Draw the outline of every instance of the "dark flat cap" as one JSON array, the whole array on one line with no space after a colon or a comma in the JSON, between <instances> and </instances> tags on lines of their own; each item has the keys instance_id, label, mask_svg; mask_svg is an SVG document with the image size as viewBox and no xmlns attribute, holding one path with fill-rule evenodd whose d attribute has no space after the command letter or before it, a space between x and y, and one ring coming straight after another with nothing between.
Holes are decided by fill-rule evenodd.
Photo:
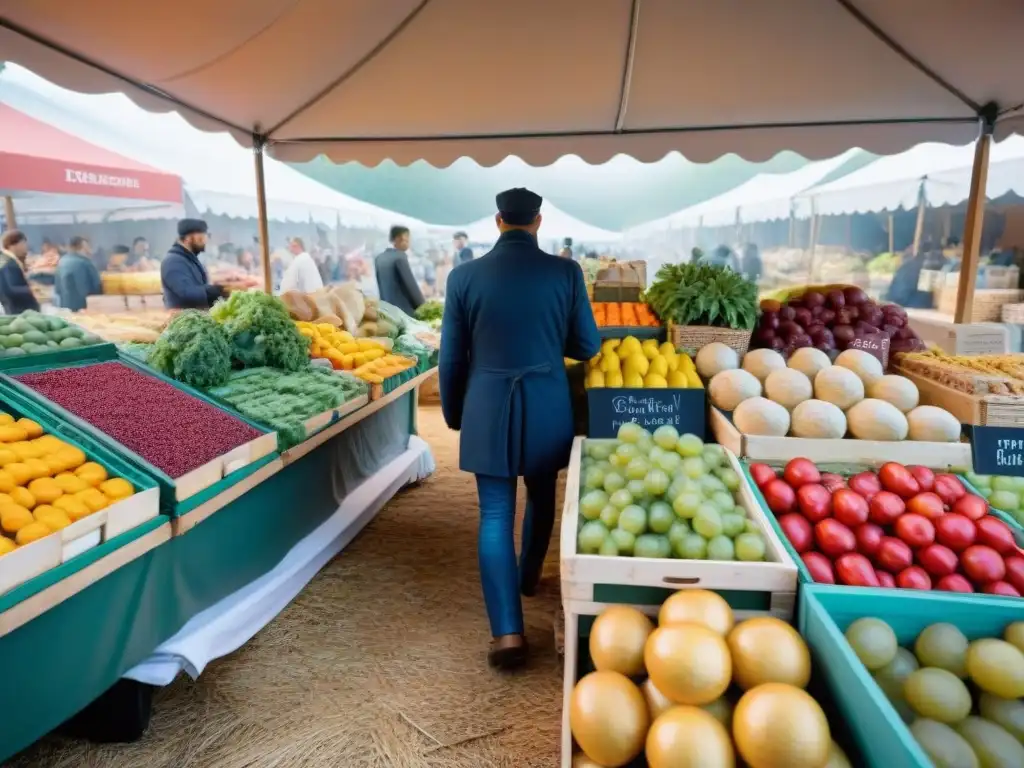
<instances>
[{"instance_id":1,"label":"dark flat cap","mask_svg":"<svg viewBox=\"0 0 1024 768\"><path fill-rule=\"evenodd\" d=\"M196 233L200 233L204 234L208 232L208 225L204 220L198 219L187 218L179 221L177 227L178 234L179 238L183 238L190 234Z\"/></svg>"},{"instance_id":2,"label":"dark flat cap","mask_svg":"<svg viewBox=\"0 0 1024 768\"><path fill-rule=\"evenodd\" d=\"M524 226L532 223L540 211L543 198L535 193L525 188L514 188L499 193L496 197L497 209L506 223L515 226Z\"/></svg>"}]
</instances>

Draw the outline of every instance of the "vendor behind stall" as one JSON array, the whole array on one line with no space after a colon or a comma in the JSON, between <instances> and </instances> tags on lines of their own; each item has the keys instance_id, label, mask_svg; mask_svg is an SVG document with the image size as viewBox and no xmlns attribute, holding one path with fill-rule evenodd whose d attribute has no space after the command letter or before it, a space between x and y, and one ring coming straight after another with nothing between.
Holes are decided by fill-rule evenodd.
<instances>
[{"instance_id":1,"label":"vendor behind stall","mask_svg":"<svg viewBox=\"0 0 1024 768\"><path fill-rule=\"evenodd\" d=\"M17 314L27 310L40 310L40 305L28 283L26 275L26 261L28 253L28 241L26 235L18 230L9 230L2 237L2 254L0 254L0 301L6 314Z\"/></svg>"},{"instance_id":2,"label":"vendor behind stall","mask_svg":"<svg viewBox=\"0 0 1024 768\"><path fill-rule=\"evenodd\" d=\"M224 295L224 286L209 284L206 270L200 262L199 256L206 248L208 228L206 221L198 219L183 219L178 224L178 240L170 249L161 264L161 278L165 306L169 309L208 309L216 300Z\"/></svg>"},{"instance_id":3,"label":"vendor behind stall","mask_svg":"<svg viewBox=\"0 0 1024 768\"><path fill-rule=\"evenodd\" d=\"M70 239L68 253L60 257L56 271L55 286L60 306L73 311L85 310L87 303L87 296L102 294L102 285L99 273L91 259L91 246L88 240L81 236L75 236Z\"/></svg>"}]
</instances>

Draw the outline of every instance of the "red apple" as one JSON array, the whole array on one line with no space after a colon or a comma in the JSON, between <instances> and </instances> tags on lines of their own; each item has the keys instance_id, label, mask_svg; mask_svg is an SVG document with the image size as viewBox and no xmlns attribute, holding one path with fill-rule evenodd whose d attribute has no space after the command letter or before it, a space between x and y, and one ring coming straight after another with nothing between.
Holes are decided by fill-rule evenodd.
<instances>
[{"instance_id":1,"label":"red apple","mask_svg":"<svg viewBox=\"0 0 1024 768\"><path fill-rule=\"evenodd\" d=\"M795 489L799 489L801 486L812 483L820 483L821 479L821 474L815 465L811 460L804 458L796 458L789 461L784 468L782 477L789 485Z\"/></svg>"},{"instance_id":2,"label":"red apple","mask_svg":"<svg viewBox=\"0 0 1024 768\"><path fill-rule=\"evenodd\" d=\"M802 485L796 492L798 510L811 522L815 523L832 515L833 498L829 491L819 484L812 483Z\"/></svg>"},{"instance_id":3,"label":"red apple","mask_svg":"<svg viewBox=\"0 0 1024 768\"><path fill-rule=\"evenodd\" d=\"M997 595L1016 597L1020 597L1021 593L1009 583L1001 581L994 581L984 585L981 590L983 593Z\"/></svg>"},{"instance_id":4,"label":"red apple","mask_svg":"<svg viewBox=\"0 0 1024 768\"><path fill-rule=\"evenodd\" d=\"M910 566L913 561L913 555L909 546L898 538L887 536L882 539L875 556L876 563L883 569L895 574Z\"/></svg>"},{"instance_id":5,"label":"red apple","mask_svg":"<svg viewBox=\"0 0 1024 768\"><path fill-rule=\"evenodd\" d=\"M920 485L911 472L904 466L895 462L887 462L878 471L879 479L884 490L894 493L907 500L921 491Z\"/></svg>"},{"instance_id":6,"label":"red apple","mask_svg":"<svg viewBox=\"0 0 1024 768\"><path fill-rule=\"evenodd\" d=\"M919 550L916 554L916 561L932 576L938 578L952 574L956 571L959 562L956 553L952 550L940 544L931 544Z\"/></svg>"},{"instance_id":7,"label":"red apple","mask_svg":"<svg viewBox=\"0 0 1024 768\"><path fill-rule=\"evenodd\" d=\"M802 553L811 549L813 545L813 528L806 518L796 513L787 513L778 518L778 522L786 537L798 553Z\"/></svg>"},{"instance_id":8,"label":"red apple","mask_svg":"<svg viewBox=\"0 0 1024 768\"><path fill-rule=\"evenodd\" d=\"M945 514L944 504L942 500L937 494L930 492L922 492L911 498L906 504L906 508L908 512L914 513L933 520Z\"/></svg>"},{"instance_id":9,"label":"red apple","mask_svg":"<svg viewBox=\"0 0 1024 768\"><path fill-rule=\"evenodd\" d=\"M854 532L857 543L857 551L870 557L874 556L885 534L881 527L873 523L867 522L855 528Z\"/></svg>"},{"instance_id":10,"label":"red apple","mask_svg":"<svg viewBox=\"0 0 1024 768\"><path fill-rule=\"evenodd\" d=\"M780 479L772 479L761 489L770 510L777 515L784 514L793 511L796 501L796 495L793 489L784 481Z\"/></svg>"},{"instance_id":11,"label":"red apple","mask_svg":"<svg viewBox=\"0 0 1024 768\"><path fill-rule=\"evenodd\" d=\"M1011 529L1002 521L991 515L986 515L975 521L977 532L977 543L988 546L1005 556L1010 555L1016 551L1016 543Z\"/></svg>"},{"instance_id":12,"label":"red apple","mask_svg":"<svg viewBox=\"0 0 1024 768\"><path fill-rule=\"evenodd\" d=\"M918 483L922 491L927 492L932 490L934 486L935 474L931 469L920 465L912 465L907 467Z\"/></svg>"},{"instance_id":13,"label":"red apple","mask_svg":"<svg viewBox=\"0 0 1024 768\"><path fill-rule=\"evenodd\" d=\"M939 579L936 585L936 590L965 593L971 593L975 591L969 580L960 574L950 574Z\"/></svg>"},{"instance_id":14,"label":"red apple","mask_svg":"<svg viewBox=\"0 0 1024 768\"><path fill-rule=\"evenodd\" d=\"M766 464L760 463L755 463L750 465L749 470L752 478L758 488L763 490L764 486L772 480L776 479L776 473L774 469Z\"/></svg>"},{"instance_id":15,"label":"red apple","mask_svg":"<svg viewBox=\"0 0 1024 768\"><path fill-rule=\"evenodd\" d=\"M880 586L877 575L869 560L863 555L856 553L847 553L839 557L835 562L835 569L838 583L853 586L865 586L876 587Z\"/></svg>"},{"instance_id":16,"label":"red apple","mask_svg":"<svg viewBox=\"0 0 1024 768\"><path fill-rule=\"evenodd\" d=\"M853 528L866 522L869 514L869 506L864 497L852 490L845 488L835 491L832 497L833 516L840 522L849 527Z\"/></svg>"},{"instance_id":17,"label":"red apple","mask_svg":"<svg viewBox=\"0 0 1024 768\"><path fill-rule=\"evenodd\" d=\"M905 512L905 503L901 497L891 491L881 491L874 496L869 503L869 516L871 521L882 526L890 525Z\"/></svg>"},{"instance_id":18,"label":"red apple","mask_svg":"<svg viewBox=\"0 0 1024 768\"><path fill-rule=\"evenodd\" d=\"M814 527L815 540L820 551L826 555L835 558L843 554L854 551L856 547L856 539L852 531L846 526L831 518L827 518L817 523Z\"/></svg>"},{"instance_id":19,"label":"red apple","mask_svg":"<svg viewBox=\"0 0 1024 768\"><path fill-rule=\"evenodd\" d=\"M960 480L954 475L945 473L935 475L934 491L942 498L945 504L951 506L960 498L966 494L966 490Z\"/></svg>"},{"instance_id":20,"label":"red apple","mask_svg":"<svg viewBox=\"0 0 1024 768\"><path fill-rule=\"evenodd\" d=\"M877 476L873 472L866 471L857 474L850 478L848 485L850 489L856 492L869 501L876 494L882 489L881 484Z\"/></svg>"},{"instance_id":21,"label":"red apple","mask_svg":"<svg viewBox=\"0 0 1024 768\"><path fill-rule=\"evenodd\" d=\"M835 473L822 473L821 479L821 483L830 493L834 493L838 490L846 487L846 483L842 476Z\"/></svg>"},{"instance_id":22,"label":"red apple","mask_svg":"<svg viewBox=\"0 0 1024 768\"><path fill-rule=\"evenodd\" d=\"M883 570L877 569L875 570L876 576L879 582L879 586L885 588L896 588L896 582L893 575Z\"/></svg>"},{"instance_id":23,"label":"red apple","mask_svg":"<svg viewBox=\"0 0 1024 768\"><path fill-rule=\"evenodd\" d=\"M808 569L814 582L818 583L835 584L835 575L833 570L831 561L819 552L805 552L800 556Z\"/></svg>"},{"instance_id":24,"label":"red apple","mask_svg":"<svg viewBox=\"0 0 1024 768\"><path fill-rule=\"evenodd\" d=\"M906 543L912 548L917 549L933 543L935 538L935 527L929 519L919 514L908 512L897 519L894 524L894 531L897 537Z\"/></svg>"},{"instance_id":25,"label":"red apple","mask_svg":"<svg viewBox=\"0 0 1024 768\"><path fill-rule=\"evenodd\" d=\"M955 513L963 515L976 522L988 514L988 505L986 500L978 496L966 494L957 499L951 506L951 511Z\"/></svg>"},{"instance_id":26,"label":"red apple","mask_svg":"<svg viewBox=\"0 0 1024 768\"><path fill-rule=\"evenodd\" d=\"M1006 570L1005 579L1019 591L1024 593L1024 556L1015 554L1004 558L1004 562Z\"/></svg>"},{"instance_id":27,"label":"red apple","mask_svg":"<svg viewBox=\"0 0 1024 768\"><path fill-rule=\"evenodd\" d=\"M1004 561L997 551L990 547L976 544L967 548L960 556L961 566L965 575L978 585L994 581L1001 581L1005 576L1006 571Z\"/></svg>"},{"instance_id":28,"label":"red apple","mask_svg":"<svg viewBox=\"0 0 1024 768\"><path fill-rule=\"evenodd\" d=\"M932 590L932 580L926 571L918 566L910 566L899 573L896 578L897 585L901 588L907 589Z\"/></svg>"},{"instance_id":29,"label":"red apple","mask_svg":"<svg viewBox=\"0 0 1024 768\"><path fill-rule=\"evenodd\" d=\"M954 513L947 513L933 521L936 529L936 541L958 553L975 543L977 532L975 523L969 518L963 515Z\"/></svg>"}]
</instances>

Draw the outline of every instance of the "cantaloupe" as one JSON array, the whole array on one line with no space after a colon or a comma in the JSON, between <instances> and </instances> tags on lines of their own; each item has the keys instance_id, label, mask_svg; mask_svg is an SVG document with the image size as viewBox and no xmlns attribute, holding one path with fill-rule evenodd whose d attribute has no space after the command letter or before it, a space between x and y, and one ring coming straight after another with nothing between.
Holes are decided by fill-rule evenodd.
<instances>
[{"instance_id":1,"label":"cantaloupe","mask_svg":"<svg viewBox=\"0 0 1024 768\"><path fill-rule=\"evenodd\" d=\"M745 400L738 405L733 413L733 423L742 434L783 437L788 433L790 426L790 414L785 407L764 397L754 397Z\"/></svg>"},{"instance_id":2,"label":"cantaloupe","mask_svg":"<svg viewBox=\"0 0 1024 768\"><path fill-rule=\"evenodd\" d=\"M787 362L789 367L800 371L812 381L820 370L831 367L831 361L826 353L814 347L804 347L794 351Z\"/></svg>"},{"instance_id":3,"label":"cantaloupe","mask_svg":"<svg viewBox=\"0 0 1024 768\"><path fill-rule=\"evenodd\" d=\"M916 407L906 415L909 427L909 439L915 441L948 442L958 442L961 434L961 425L957 419L947 411L938 407L925 405Z\"/></svg>"},{"instance_id":4,"label":"cantaloupe","mask_svg":"<svg viewBox=\"0 0 1024 768\"><path fill-rule=\"evenodd\" d=\"M847 368L858 375L866 387L881 379L885 373L880 360L864 350L858 349L847 349L838 356L835 362L836 366Z\"/></svg>"},{"instance_id":5,"label":"cantaloupe","mask_svg":"<svg viewBox=\"0 0 1024 768\"><path fill-rule=\"evenodd\" d=\"M743 357L742 368L753 374L763 383L773 371L786 369L786 362L782 355L772 349L763 348L750 351Z\"/></svg>"},{"instance_id":6,"label":"cantaloupe","mask_svg":"<svg viewBox=\"0 0 1024 768\"><path fill-rule=\"evenodd\" d=\"M884 400L897 407L900 411L905 413L917 407L919 400L919 392L917 386L906 377L897 375L885 375L867 387L867 395L872 398Z\"/></svg>"},{"instance_id":7,"label":"cantaloupe","mask_svg":"<svg viewBox=\"0 0 1024 768\"><path fill-rule=\"evenodd\" d=\"M859 439L878 441L901 441L906 439L909 430L908 419L900 410L891 404L882 400L870 398L861 401L849 409L846 414L849 430L852 436Z\"/></svg>"},{"instance_id":8,"label":"cantaloupe","mask_svg":"<svg viewBox=\"0 0 1024 768\"><path fill-rule=\"evenodd\" d=\"M708 394L713 405L725 411L732 411L744 400L761 395L762 389L760 381L752 374L742 369L737 368L718 372L710 381L708 385Z\"/></svg>"},{"instance_id":9,"label":"cantaloupe","mask_svg":"<svg viewBox=\"0 0 1024 768\"><path fill-rule=\"evenodd\" d=\"M814 380L814 395L816 399L832 403L844 411L863 400L865 391L863 383L856 373L844 367L832 366L818 372Z\"/></svg>"},{"instance_id":10,"label":"cantaloupe","mask_svg":"<svg viewBox=\"0 0 1024 768\"><path fill-rule=\"evenodd\" d=\"M813 387L811 381L801 372L795 369L784 368L772 372L767 378L764 385L766 394L769 399L791 410L803 401L811 399L813 395Z\"/></svg>"},{"instance_id":11,"label":"cantaloupe","mask_svg":"<svg viewBox=\"0 0 1024 768\"><path fill-rule=\"evenodd\" d=\"M720 372L739 368L739 356L735 350L720 342L713 342L701 348L697 353L695 363L698 372L704 379L711 379Z\"/></svg>"},{"instance_id":12,"label":"cantaloupe","mask_svg":"<svg viewBox=\"0 0 1024 768\"><path fill-rule=\"evenodd\" d=\"M847 420L842 410L836 404L816 399L811 399L798 404L793 410L791 416L791 434L795 437L819 439L838 439L843 438L847 430Z\"/></svg>"}]
</instances>

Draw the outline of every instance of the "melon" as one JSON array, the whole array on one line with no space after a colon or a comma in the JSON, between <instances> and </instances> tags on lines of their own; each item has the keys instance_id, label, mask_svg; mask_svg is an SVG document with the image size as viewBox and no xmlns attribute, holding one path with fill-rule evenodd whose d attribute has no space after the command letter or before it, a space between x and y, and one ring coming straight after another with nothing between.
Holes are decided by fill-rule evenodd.
<instances>
[{"instance_id":1,"label":"melon","mask_svg":"<svg viewBox=\"0 0 1024 768\"><path fill-rule=\"evenodd\" d=\"M845 411L864 399L865 390L863 382L857 374L844 367L832 366L818 372L814 380L814 398L834 404Z\"/></svg>"},{"instance_id":2,"label":"melon","mask_svg":"<svg viewBox=\"0 0 1024 768\"><path fill-rule=\"evenodd\" d=\"M742 368L753 374L763 383L772 372L778 370L786 368L786 362L782 355L772 349L763 348L750 351L743 357Z\"/></svg>"},{"instance_id":3,"label":"melon","mask_svg":"<svg viewBox=\"0 0 1024 768\"><path fill-rule=\"evenodd\" d=\"M738 368L719 372L710 381L708 387L708 394L713 405L725 411L732 411L743 401L750 398L760 396L762 392L761 383L754 375L742 369Z\"/></svg>"},{"instance_id":4,"label":"melon","mask_svg":"<svg viewBox=\"0 0 1024 768\"><path fill-rule=\"evenodd\" d=\"M793 410L791 417L791 434L796 437L818 439L840 439L845 436L847 429L847 419L842 410L835 404L823 400L811 399L798 404Z\"/></svg>"},{"instance_id":5,"label":"melon","mask_svg":"<svg viewBox=\"0 0 1024 768\"><path fill-rule=\"evenodd\" d=\"M737 406L733 414L733 421L737 429L744 434L783 437L788 433L790 426L790 414L785 407L764 397L754 397L745 400Z\"/></svg>"},{"instance_id":6,"label":"melon","mask_svg":"<svg viewBox=\"0 0 1024 768\"><path fill-rule=\"evenodd\" d=\"M768 398L790 410L803 401L811 399L813 395L813 387L810 379L798 370L786 368L772 372L765 382L765 392Z\"/></svg>"},{"instance_id":7,"label":"melon","mask_svg":"<svg viewBox=\"0 0 1024 768\"><path fill-rule=\"evenodd\" d=\"M909 439L915 441L946 442L959 442L961 433L961 426L957 419L947 411L938 407L925 405L913 408L906 416L909 427Z\"/></svg>"},{"instance_id":8,"label":"melon","mask_svg":"<svg viewBox=\"0 0 1024 768\"><path fill-rule=\"evenodd\" d=\"M858 439L877 441L901 441L906 439L909 431L908 419L900 410L890 403L879 399L869 398L861 401L849 409L846 414L849 430L852 436Z\"/></svg>"},{"instance_id":9,"label":"melon","mask_svg":"<svg viewBox=\"0 0 1024 768\"><path fill-rule=\"evenodd\" d=\"M869 353L859 349L847 349L836 358L835 365L846 368L856 373L866 387L869 386L883 377L884 371L880 360Z\"/></svg>"},{"instance_id":10,"label":"melon","mask_svg":"<svg viewBox=\"0 0 1024 768\"><path fill-rule=\"evenodd\" d=\"M800 371L812 381L820 370L831 367L831 361L826 353L814 347L804 347L794 351L787 362L789 367Z\"/></svg>"},{"instance_id":11,"label":"melon","mask_svg":"<svg viewBox=\"0 0 1024 768\"><path fill-rule=\"evenodd\" d=\"M735 350L720 342L713 342L706 345L699 350L695 359L695 365L700 376L706 379L711 379L720 372L739 368L739 356Z\"/></svg>"},{"instance_id":12,"label":"melon","mask_svg":"<svg viewBox=\"0 0 1024 768\"><path fill-rule=\"evenodd\" d=\"M883 400L892 404L905 413L917 407L919 400L919 392L917 386L906 377L897 375L885 375L867 387L867 395L872 398Z\"/></svg>"}]
</instances>

